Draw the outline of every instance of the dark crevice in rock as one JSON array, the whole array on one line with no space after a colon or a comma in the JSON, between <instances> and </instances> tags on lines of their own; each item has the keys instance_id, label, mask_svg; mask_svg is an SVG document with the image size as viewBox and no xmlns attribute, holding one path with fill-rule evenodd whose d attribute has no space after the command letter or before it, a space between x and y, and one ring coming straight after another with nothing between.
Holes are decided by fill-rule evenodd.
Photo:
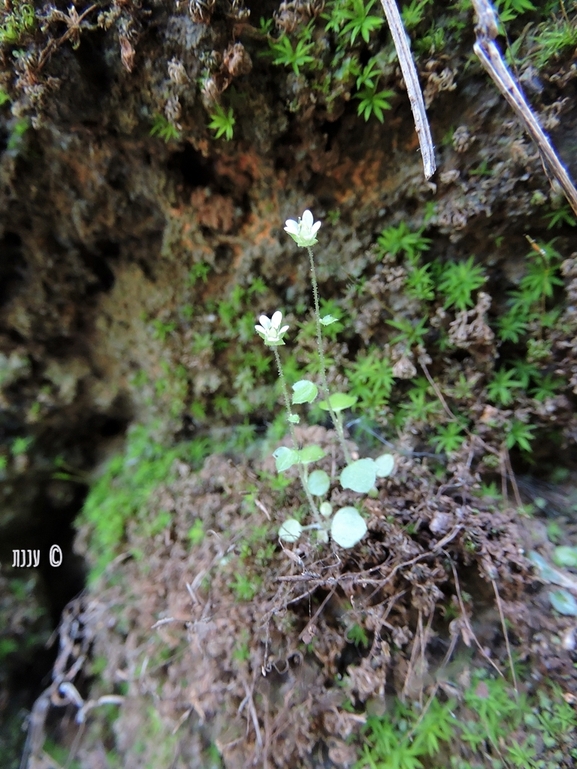
<instances>
[{"instance_id":1,"label":"dark crevice in rock","mask_svg":"<svg viewBox=\"0 0 577 769\"><path fill-rule=\"evenodd\" d=\"M215 178L212 161L207 159L189 143L185 143L183 150L172 154L168 163L168 169L177 175L188 188L193 189L214 184Z\"/></svg>"},{"instance_id":2,"label":"dark crevice in rock","mask_svg":"<svg viewBox=\"0 0 577 769\"><path fill-rule=\"evenodd\" d=\"M86 292L87 296L91 296L102 291L109 291L114 285L115 280L114 274L107 261L107 256L112 255L118 255L119 251L119 244L111 243L103 243L103 248L99 248L97 253L91 252L84 248L80 249L80 255L84 264L93 274L98 281L87 286Z\"/></svg>"},{"instance_id":3,"label":"dark crevice in rock","mask_svg":"<svg viewBox=\"0 0 577 769\"><path fill-rule=\"evenodd\" d=\"M8 231L0 241L0 253L2 257L0 261L0 306L6 303L13 294L16 286L24 280L24 272L27 266L22 251L22 241L20 236L16 233Z\"/></svg>"}]
</instances>

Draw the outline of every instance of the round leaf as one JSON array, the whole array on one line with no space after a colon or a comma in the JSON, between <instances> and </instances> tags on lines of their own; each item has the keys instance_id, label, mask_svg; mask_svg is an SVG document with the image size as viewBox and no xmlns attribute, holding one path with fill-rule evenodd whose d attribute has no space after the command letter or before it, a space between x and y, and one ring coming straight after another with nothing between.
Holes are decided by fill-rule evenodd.
<instances>
[{"instance_id":1,"label":"round leaf","mask_svg":"<svg viewBox=\"0 0 577 769\"><path fill-rule=\"evenodd\" d=\"M377 477L382 478L387 477L391 475L394 469L395 463L394 458L392 454L383 454L378 457L374 460L376 467L376 473Z\"/></svg>"},{"instance_id":2,"label":"round leaf","mask_svg":"<svg viewBox=\"0 0 577 769\"><path fill-rule=\"evenodd\" d=\"M291 414L288 418L289 423L295 424L299 424L300 423L300 419L299 415L295 414Z\"/></svg>"},{"instance_id":3,"label":"round leaf","mask_svg":"<svg viewBox=\"0 0 577 769\"><path fill-rule=\"evenodd\" d=\"M553 553L553 561L557 566L566 567L577 567L577 548L568 546L557 546Z\"/></svg>"},{"instance_id":4,"label":"round leaf","mask_svg":"<svg viewBox=\"0 0 577 769\"><path fill-rule=\"evenodd\" d=\"M561 614L569 616L577 616L577 602L573 595L564 589L554 590L549 592L549 599L554 609Z\"/></svg>"},{"instance_id":5,"label":"round leaf","mask_svg":"<svg viewBox=\"0 0 577 769\"><path fill-rule=\"evenodd\" d=\"M293 392L292 403L295 404L310 403L314 401L318 393L318 388L314 383L308 380L299 380L292 386Z\"/></svg>"},{"instance_id":6,"label":"round leaf","mask_svg":"<svg viewBox=\"0 0 577 769\"><path fill-rule=\"evenodd\" d=\"M536 567L540 578L545 581L554 584L560 584L559 580L560 572L553 568L540 554L535 551L530 551L529 556L529 560L531 560Z\"/></svg>"},{"instance_id":7,"label":"round leaf","mask_svg":"<svg viewBox=\"0 0 577 769\"><path fill-rule=\"evenodd\" d=\"M357 397L344 393L334 393L329 397L328 402L325 400L321 401L319 405L322 410L329 411L329 403L334 412L339 412L352 407L357 402Z\"/></svg>"},{"instance_id":8,"label":"round leaf","mask_svg":"<svg viewBox=\"0 0 577 769\"><path fill-rule=\"evenodd\" d=\"M320 514L324 517L329 518L332 514L332 510L333 510L332 506L329 502L325 501L320 504L319 509Z\"/></svg>"},{"instance_id":9,"label":"round leaf","mask_svg":"<svg viewBox=\"0 0 577 769\"><path fill-rule=\"evenodd\" d=\"M275 458L276 468L279 473L287 470L299 461L299 453L296 451L287 447L282 446L273 451L273 457Z\"/></svg>"},{"instance_id":10,"label":"round leaf","mask_svg":"<svg viewBox=\"0 0 577 769\"><path fill-rule=\"evenodd\" d=\"M284 521L279 530L279 536L281 540L290 543L296 542L299 538L302 532L302 525L295 519L288 519Z\"/></svg>"},{"instance_id":11,"label":"round leaf","mask_svg":"<svg viewBox=\"0 0 577 769\"><path fill-rule=\"evenodd\" d=\"M344 489L349 489L361 493L367 493L374 486L376 479L376 465L375 461L369 458L364 458L351 463L341 472L340 481Z\"/></svg>"},{"instance_id":12,"label":"round leaf","mask_svg":"<svg viewBox=\"0 0 577 769\"><path fill-rule=\"evenodd\" d=\"M307 486L310 493L315 496L324 496L330 487L330 479L327 473L322 470L314 470L309 476L307 482Z\"/></svg>"},{"instance_id":13,"label":"round leaf","mask_svg":"<svg viewBox=\"0 0 577 769\"><path fill-rule=\"evenodd\" d=\"M306 446L298 452L298 459L304 464L308 464L312 462L317 461L325 456L325 452L320 446L316 445L312 445L310 446Z\"/></svg>"},{"instance_id":14,"label":"round leaf","mask_svg":"<svg viewBox=\"0 0 577 769\"><path fill-rule=\"evenodd\" d=\"M331 535L334 541L343 548L351 548L360 541L367 531L367 527L365 521L354 507L349 506L339 509L332 520L331 527Z\"/></svg>"}]
</instances>

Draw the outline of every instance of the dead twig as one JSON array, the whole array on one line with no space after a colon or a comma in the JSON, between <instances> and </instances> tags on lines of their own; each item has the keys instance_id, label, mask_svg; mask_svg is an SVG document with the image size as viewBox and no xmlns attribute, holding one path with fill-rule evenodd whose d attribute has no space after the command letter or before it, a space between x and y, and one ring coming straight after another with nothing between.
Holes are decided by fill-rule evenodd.
<instances>
[{"instance_id":1,"label":"dead twig","mask_svg":"<svg viewBox=\"0 0 577 769\"><path fill-rule=\"evenodd\" d=\"M537 146L546 170L549 169L560 185L573 210L577 215L577 191L569 175L527 101L521 89L508 68L495 42L498 32L498 22L496 13L489 0L472 0L477 18L475 30L477 39L474 45L474 51L501 93L514 111Z\"/></svg>"},{"instance_id":2,"label":"dead twig","mask_svg":"<svg viewBox=\"0 0 577 769\"><path fill-rule=\"evenodd\" d=\"M461 634L466 645L469 646L469 639L473 639L481 654L486 660L496 671L500 676L504 678L503 673L494 661L490 658L485 650L481 645L470 624L462 596L460 585L455 566L447 553L450 566L452 570L455 583L455 587L460 610L461 612L460 622L462 622L467 632L467 638L461 629Z\"/></svg>"},{"instance_id":3,"label":"dead twig","mask_svg":"<svg viewBox=\"0 0 577 769\"><path fill-rule=\"evenodd\" d=\"M402 19L397 6L394 0L381 0L382 5L393 40L406 86L421 151L425 178L428 179L435 173L436 167L433 144L423 98L414 61L411 53L409 40L403 25Z\"/></svg>"},{"instance_id":4,"label":"dead twig","mask_svg":"<svg viewBox=\"0 0 577 769\"><path fill-rule=\"evenodd\" d=\"M491 578L491 582L494 590L498 610L501 622L508 657L510 666L513 683L516 695L519 696L518 686L516 676L507 630L499 592L495 580Z\"/></svg>"}]
</instances>

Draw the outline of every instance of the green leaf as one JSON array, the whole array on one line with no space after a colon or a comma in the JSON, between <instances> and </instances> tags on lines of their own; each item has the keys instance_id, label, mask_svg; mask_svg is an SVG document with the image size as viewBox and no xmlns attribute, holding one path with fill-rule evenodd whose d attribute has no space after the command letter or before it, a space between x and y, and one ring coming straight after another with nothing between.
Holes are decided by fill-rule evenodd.
<instances>
[{"instance_id":1,"label":"green leaf","mask_svg":"<svg viewBox=\"0 0 577 769\"><path fill-rule=\"evenodd\" d=\"M339 545L344 548L351 548L360 541L367 531L366 523L357 510L352 505L338 510L333 519L331 525L331 535L333 540Z\"/></svg>"},{"instance_id":2,"label":"green leaf","mask_svg":"<svg viewBox=\"0 0 577 769\"><path fill-rule=\"evenodd\" d=\"M322 410L329 411L331 407L336 413L352 407L357 402L357 397L344 393L334 393L329 397L328 402L325 400L321 401L319 405Z\"/></svg>"},{"instance_id":3,"label":"green leaf","mask_svg":"<svg viewBox=\"0 0 577 769\"><path fill-rule=\"evenodd\" d=\"M537 568L540 578L548 582L555 584L557 580L557 573L540 554L535 551L531 551L529 554L529 559Z\"/></svg>"},{"instance_id":4,"label":"green leaf","mask_svg":"<svg viewBox=\"0 0 577 769\"><path fill-rule=\"evenodd\" d=\"M563 567L577 567L577 548L568 546L557 546L553 553L553 560L556 565Z\"/></svg>"},{"instance_id":5,"label":"green leaf","mask_svg":"<svg viewBox=\"0 0 577 769\"><path fill-rule=\"evenodd\" d=\"M288 418L288 422L292 424L298 424L300 423L300 419L299 415L295 414L291 414Z\"/></svg>"},{"instance_id":6,"label":"green leaf","mask_svg":"<svg viewBox=\"0 0 577 769\"><path fill-rule=\"evenodd\" d=\"M308 380L298 380L292 387L293 392L292 403L295 404L310 403L314 401L318 394L318 387L312 382Z\"/></svg>"},{"instance_id":7,"label":"green leaf","mask_svg":"<svg viewBox=\"0 0 577 769\"><path fill-rule=\"evenodd\" d=\"M284 521L279 530L279 538L284 541L289 543L293 543L297 541L301 535L302 531L302 525L295 519L288 519Z\"/></svg>"},{"instance_id":8,"label":"green leaf","mask_svg":"<svg viewBox=\"0 0 577 769\"><path fill-rule=\"evenodd\" d=\"M209 124L209 128L215 131L215 138L218 139L224 135L226 140L228 141L232 140L234 133L234 127L236 123L236 119L234 117L232 108L230 106L227 111L220 105L216 104L214 113L211 113L212 120Z\"/></svg>"},{"instance_id":9,"label":"green leaf","mask_svg":"<svg viewBox=\"0 0 577 769\"><path fill-rule=\"evenodd\" d=\"M315 496L324 496L330 487L330 479L327 473L322 470L314 470L307 479L307 486L310 493Z\"/></svg>"},{"instance_id":10,"label":"green leaf","mask_svg":"<svg viewBox=\"0 0 577 769\"><path fill-rule=\"evenodd\" d=\"M577 602L573 595L568 591L564 589L560 589L558 590L549 592L549 599L553 608L561 614L568 616L577 616Z\"/></svg>"},{"instance_id":11,"label":"green leaf","mask_svg":"<svg viewBox=\"0 0 577 769\"><path fill-rule=\"evenodd\" d=\"M299 462L299 452L287 447L282 446L273 451L273 457L275 458L276 468L279 473L287 470L291 467Z\"/></svg>"},{"instance_id":12,"label":"green leaf","mask_svg":"<svg viewBox=\"0 0 577 769\"><path fill-rule=\"evenodd\" d=\"M377 467L375 461L369 458L364 458L351 463L341 472L340 481L344 489L349 489L361 493L366 493L372 489L375 483L377 474Z\"/></svg>"},{"instance_id":13,"label":"green leaf","mask_svg":"<svg viewBox=\"0 0 577 769\"><path fill-rule=\"evenodd\" d=\"M390 454L383 454L378 457L374 460L376 468L376 473L377 477L382 478L390 476L393 472L395 464L394 456Z\"/></svg>"},{"instance_id":14,"label":"green leaf","mask_svg":"<svg viewBox=\"0 0 577 769\"><path fill-rule=\"evenodd\" d=\"M314 445L304 447L298 453L298 458L302 464L308 464L317 461L325 456L324 450L320 446Z\"/></svg>"},{"instance_id":15,"label":"green leaf","mask_svg":"<svg viewBox=\"0 0 577 769\"><path fill-rule=\"evenodd\" d=\"M320 317L320 322L323 326L327 326L332 324L338 321L339 319L329 314L321 318Z\"/></svg>"}]
</instances>

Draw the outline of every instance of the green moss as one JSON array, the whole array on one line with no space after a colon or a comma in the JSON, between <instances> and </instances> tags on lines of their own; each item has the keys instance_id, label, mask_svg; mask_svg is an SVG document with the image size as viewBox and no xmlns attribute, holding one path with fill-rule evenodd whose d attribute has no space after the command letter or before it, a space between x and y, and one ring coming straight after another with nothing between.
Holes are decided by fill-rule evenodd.
<instances>
[{"instance_id":1,"label":"green moss","mask_svg":"<svg viewBox=\"0 0 577 769\"><path fill-rule=\"evenodd\" d=\"M5 10L0 12L0 45L14 45L20 43L26 35L32 33L36 25L36 19L33 4L19 0L15 0L4 8L10 8L10 11Z\"/></svg>"},{"instance_id":2,"label":"green moss","mask_svg":"<svg viewBox=\"0 0 577 769\"><path fill-rule=\"evenodd\" d=\"M111 459L102 475L90 490L80 517L80 522L90 526L90 551L94 564L90 577L91 582L100 575L108 563L121 552L127 522L141 514L152 491L170 478L173 461L186 455L186 444L168 448L153 438L149 429L139 425L130 431L124 455L116 455ZM153 533L167 525L168 521L165 513L148 525Z\"/></svg>"},{"instance_id":3,"label":"green moss","mask_svg":"<svg viewBox=\"0 0 577 769\"><path fill-rule=\"evenodd\" d=\"M504 768L522 767L526 769L560 766L555 760L556 755L575 757L577 753L575 743L576 713L564 700L559 687L542 685L537 693L531 697L516 693L504 678L490 678L482 671L474 674L470 685L463 693L461 702L435 696L423 710L398 701L385 716L368 718L365 730L365 743L355 769L418 769L424 767L450 767L457 769L472 767L491 769L497 765Z\"/></svg>"},{"instance_id":4,"label":"green moss","mask_svg":"<svg viewBox=\"0 0 577 769\"><path fill-rule=\"evenodd\" d=\"M154 116L152 126L149 133L152 137L158 136L166 142L177 141L181 138L181 131L163 115L158 114Z\"/></svg>"}]
</instances>

